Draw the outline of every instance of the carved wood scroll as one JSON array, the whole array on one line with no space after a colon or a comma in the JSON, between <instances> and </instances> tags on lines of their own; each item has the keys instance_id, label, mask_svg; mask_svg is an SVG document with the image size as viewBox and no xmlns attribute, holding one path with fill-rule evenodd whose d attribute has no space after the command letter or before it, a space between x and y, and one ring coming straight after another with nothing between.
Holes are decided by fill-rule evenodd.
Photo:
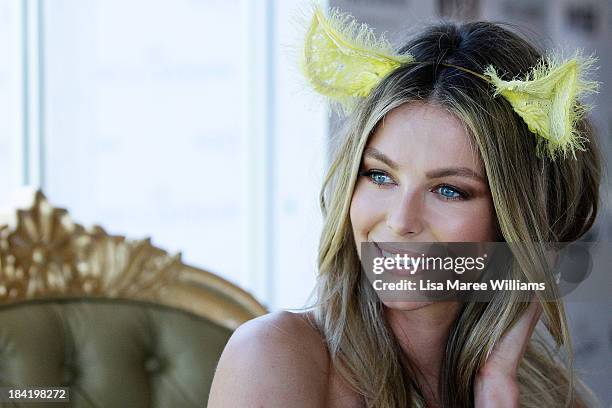
<instances>
[{"instance_id":1,"label":"carved wood scroll","mask_svg":"<svg viewBox=\"0 0 612 408\"><path fill-rule=\"evenodd\" d=\"M248 293L229 282L209 272L183 264L180 254L172 255L152 244L150 239L134 240L107 234L99 225L88 229L72 221L67 210L51 206L41 191L35 191L31 207L16 210L14 225L0 225L0 304L4 304L43 298L79 298L88 297L129 299L149 301L183 309L208 318L223 326L234 329L243 322L266 312L265 308Z\"/></svg>"}]
</instances>

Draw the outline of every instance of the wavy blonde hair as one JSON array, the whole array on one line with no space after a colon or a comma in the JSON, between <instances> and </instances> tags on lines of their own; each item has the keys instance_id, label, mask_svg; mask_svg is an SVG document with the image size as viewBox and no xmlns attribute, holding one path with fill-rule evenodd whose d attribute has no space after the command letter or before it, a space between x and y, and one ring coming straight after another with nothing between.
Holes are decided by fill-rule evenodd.
<instances>
[{"instance_id":1,"label":"wavy blonde hair","mask_svg":"<svg viewBox=\"0 0 612 408\"><path fill-rule=\"evenodd\" d=\"M536 156L536 138L504 98L494 97L489 85L478 77L438 63L442 62L481 72L490 64L509 78L525 75L542 55L527 40L500 25L486 22L442 23L431 26L409 41L398 52L412 54L416 60L429 62L403 66L393 71L356 108L345 122L344 138L338 146L319 198L325 221L319 247L319 272L316 288L315 322L326 341L334 367L348 384L364 397L368 407L425 407L425 399L416 382L417 370L404 357L384 317L383 306L372 288L360 276L361 270L349 216L350 205L364 149L377 124L393 109L403 104L417 101L436 104L448 110L462 121L483 162L489 183L501 240L509 242L569 242L577 240L590 229L597 215L601 177L600 153L591 128L585 119L578 124L581 135L588 140L587 151L577 151L577 158L553 161ZM444 407L473 407L473 383L476 375L496 343L527 307L516 292L501 294L489 303L465 302L448 337L440 379L441 401ZM543 302L543 321L556 346L533 337L519 369L521 407L582 406L586 403L572 369L572 349L563 302ZM535 246L518 254L512 272L524 280L532 280L529 272L537 268L544 254Z\"/></svg>"}]
</instances>

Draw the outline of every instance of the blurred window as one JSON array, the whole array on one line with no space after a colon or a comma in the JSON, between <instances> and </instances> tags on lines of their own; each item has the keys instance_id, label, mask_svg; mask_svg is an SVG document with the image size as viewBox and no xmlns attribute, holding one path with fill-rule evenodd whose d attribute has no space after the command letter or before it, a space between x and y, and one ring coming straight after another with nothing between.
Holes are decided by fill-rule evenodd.
<instances>
[{"instance_id":1,"label":"blurred window","mask_svg":"<svg viewBox=\"0 0 612 408\"><path fill-rule=\"evenodd\" d=\"M247 62L242 49L245 36L237 27L245 11L238 0L208 1L93 0L85 2L70 0L43 2L45 88L44 92L46 157L45 189L52 202L68 207L76 220L85 224L100 222L110 233L122 233L134 238L152 236L156 244L171 251L183 250L185 261L220 272L235 283L246 283L239 257L230 254L243 252L244 198L245 184L243 166L245 162L241 125L245 114L242 67Z\"/></svg>"},{"instance_id":2,"label":"blurred window","mask_svg":"<svg viewBox=\"0 0 612 408\"><path fill-rule=\"evenodd\" d=\"M111 0L16 0L0 2L0 110L0 207L7 203L11 191L24 183L42 188L53 205L67 208L76 221L85 225L100 224L111 234L121 234L133 239L152 237L155 244L173 253L181 251L185 262L220 275L246 289L271 308L301 307L314 284L317 240L320 229L318 193L326 158L328 116L325 106L305 91L295 53L289 50L299 44L295 20L309 0Z\"/></svg>"},{"instance_id":3,"label":"blurred window","mask_svg":"<svg viewBox=\"0 0 612 408\"><path fill-rule=\"evenodd\" d=\"M9 192L14 189L22 183L23 171L22 152L23 146L21 137L22 133L23 119L22 111L23 107L22 90L23 81L22 72L22 56L23 50L21 41L22 33L22 11L20 2L14 1L0 1L0 8L0 66L0 203L5 204L9 197Z\"/></svg>"}]
</instances>

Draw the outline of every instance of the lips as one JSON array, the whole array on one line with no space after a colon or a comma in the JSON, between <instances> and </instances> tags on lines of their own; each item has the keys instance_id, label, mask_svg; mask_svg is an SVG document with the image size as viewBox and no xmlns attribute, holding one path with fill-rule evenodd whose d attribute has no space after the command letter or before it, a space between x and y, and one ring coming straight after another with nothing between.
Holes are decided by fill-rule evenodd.
<instances>
[{"instance_id":1,"label":"lips","mask_svg":"<svg viewBox=\"0 0 612 408\"><path fill-rule=\"evenodd\" d=\"M392 244L387 242L371 241L381 252L385 252L391 256L394 256L398 254L403 256L404 254L410 257L420 257L426 255L430 246L422 246L419 248L416 243L406 243L405 245L410 247L412 250L407 250L405 246L404 248L397 246L398 243Z\"/></svg>"}]
</instances>

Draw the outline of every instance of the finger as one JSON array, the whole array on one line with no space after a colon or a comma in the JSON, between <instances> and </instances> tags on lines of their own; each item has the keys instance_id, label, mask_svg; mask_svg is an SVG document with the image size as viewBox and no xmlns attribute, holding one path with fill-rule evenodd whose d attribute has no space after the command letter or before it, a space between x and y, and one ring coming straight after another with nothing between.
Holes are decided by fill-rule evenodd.
<instances>
[{"instance_id":1,"label":"finger","mask_svg":"<svg viewBox=\"0 0 612 408\"><path fill-rule=\"evenodd\" d=\"M496 345L490 357L488 362L495 365L499 369L511 373L517 370L528 344L534 329L538 321L542 311L540 303L533 301L523 314L517 321L502 337Z\"/></svg>"}]
</instances>

